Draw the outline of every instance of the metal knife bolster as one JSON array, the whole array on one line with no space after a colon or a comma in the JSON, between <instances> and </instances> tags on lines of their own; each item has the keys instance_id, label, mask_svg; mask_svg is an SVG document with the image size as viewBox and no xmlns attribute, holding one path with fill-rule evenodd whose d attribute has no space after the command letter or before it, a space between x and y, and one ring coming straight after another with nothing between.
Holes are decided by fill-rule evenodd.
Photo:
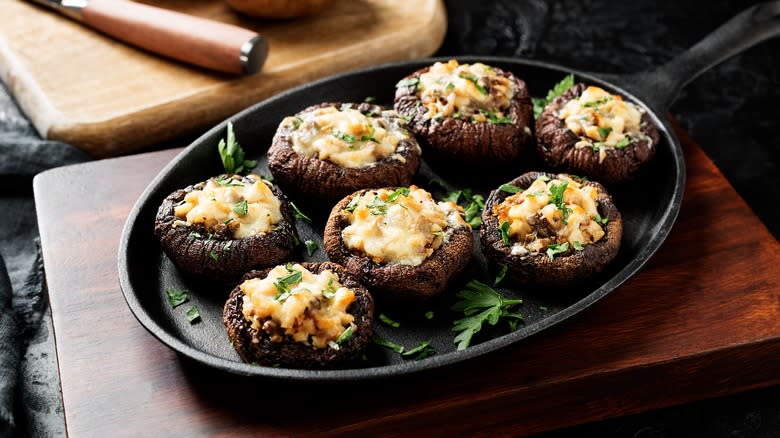
<instances>
[{"instance_id":1,"label":"metal knife bolster","mask_svg":"<svg viewBox=\"0 0 780 438\"><path fill-rule=\"evenodd\" d=\"M88 0L30 0L36 3L40 4L55 10L73 19L81 21L82 17L82 10L88 6Z\"/></svg>"}]
</instances>

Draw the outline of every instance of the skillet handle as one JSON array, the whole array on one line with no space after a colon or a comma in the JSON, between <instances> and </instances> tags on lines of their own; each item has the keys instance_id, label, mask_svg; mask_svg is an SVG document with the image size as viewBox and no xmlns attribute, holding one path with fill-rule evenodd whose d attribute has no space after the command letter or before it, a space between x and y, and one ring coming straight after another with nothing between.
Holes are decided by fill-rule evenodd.
<instances>
[{"instance_id":1,"label":"skillet handle","mask_svg":"<svg viewBox=\"0 0 780 438\"><path fill-rule=\"evenodd\" d=\"M755 5L743 11L708 35L692 47L663 65L649 71L618 77L617 81L630 91L635 93L656 110L666 112L683 87L705 71L735 55L763 41L780 34L780 0Z\"/></svg>"}]
</instances>

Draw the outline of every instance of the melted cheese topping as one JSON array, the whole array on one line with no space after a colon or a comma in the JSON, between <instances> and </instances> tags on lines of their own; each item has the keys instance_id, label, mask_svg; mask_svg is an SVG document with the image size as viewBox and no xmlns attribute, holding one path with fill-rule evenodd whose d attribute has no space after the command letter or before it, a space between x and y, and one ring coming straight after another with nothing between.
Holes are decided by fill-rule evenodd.
<instances>
[{"instance_id":1,"label":"melted cheese topping","mask_svg":"<svg viewBox=\"0 0 780 438\"><path fill-rule=\"evenodd\" d=\"M447 240L455 227L467 225L462 216L462 208L451 202L435 202L428 191L413 186L392 191L387 189L372 190L355 197L344 212L350 223L342 232L342 238L348 249L367 255L376 263L418 266Z\"/></svg>"},{"instance_id":2,"label":"melted cheese topping","mask_svg":"<svg viewBox=\"0 0 780 438\"><path fill-rule=\"evenodd\" d=\"M443 117L470 118L474 121L481 122L506 123L504 112L509 106L514 95L514 91L510 80L504 76L499 75L490 67L481 63L460 65L456 60L451 60L447 63L437 62L419 77L419 95L422 103L427 110L425 117L430 119Z\"/></svg>"},{"instance_id":3,"label":"melted cheese topping","mask_svg":"<svg viewBox=\"0 0 780 438\"><path fill-rule=\"evenodd\" d=\"M206 230L212 230L221 224L233 229L233 238L241 238L266 233L272 230L273 225L281 221L280 201L261 178L255 174L246 176L253 182L248 183L237 174L227 178L212 178L207 181L203 189L191 191L185 195L183 202L174 207L174 215L181 220L174 221L173 226L203 224Z\"/></svg>"},{"instance_id":4,"label":"melted cheese topping","mask_svg":"<svg viewBox=\"0 0 780 438\"><path fill-rule=\"evenodd\" d=\"M266 278L255 278L244 281L239 287L244 294L242 311L244 316L253 329L268 333L272 342L280 342L286 338L318 348L330 347L338 349L336 341L348 327L356 328L353 323L354 317L346 311L355 298L355 293L341 284L337 275L329 270L325 270L318 274L314 274L299 264L289 264L285 266L278 266L271 270Z\"/></svg>"},{"instance_id":5,"label":"melted cheese topping","mask_svg":"<svg viewBox=\"0 0 780 438\"><path fill-rule=\"evenodd\" d=\"M580 97L567 102L559 112L558 117L564 120L566 127L580 138L575 147L591 147L600 152L600 163L606 157L606 148L619 148L626 147L632 140L646 137L641 130L641 110L635 105L629 102L625 102L620 95L613 95L598 87L590 86L585 89Z\"/></svg>"},{"instance_id":6,"label":"melted cheese topping","mask_svg":"<svg viewBox=\"0 0 780 438\"><path fill-rule=\"evenodd\" d=\"M292 127L291 141L293 150L300 155L327 160L345 168L358 168L372 165L390 156L403 161L404 158L396 153L400 141L410 138L405 130L381 117L368 117L359 111L345 106L340 109L331 106L310 111L297 116L284 118L282 125ZM388 116L396 112L384 110L383 115Z\"/></svg>"},{"instance_id":7,"label":"melted cheese topping","mask_svg":"<svg viewBox=\"0 0 780 438\"><path fill-rule=\"evenodd\" d=\"M598 191L595 187L582 185L567 177L560 176L547 182L547 178L538 178L525 190L509 196L502 202L494 207L494 213L498 218L499 225L509 221L509 234L512 245L512 254L516 255L531 252L545 251L549 245L568 243L571 249L599 241L606 234L601 226L594 218L599 216L596 200ZM554 193L559 193L564 183L566 186L562 193L562 200L566 210L566 215L556 203Z\"/></svg>"}]
</instances>

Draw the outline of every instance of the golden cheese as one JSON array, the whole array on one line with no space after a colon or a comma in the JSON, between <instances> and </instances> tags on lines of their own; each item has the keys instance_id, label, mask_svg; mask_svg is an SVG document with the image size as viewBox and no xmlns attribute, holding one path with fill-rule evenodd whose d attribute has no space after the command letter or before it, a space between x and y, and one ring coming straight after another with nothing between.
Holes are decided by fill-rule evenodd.
<instances>
[{"instance_id":1,"label":"golden cheese","mask_svg":"<svg viewBox=\"0 0 780 438\"><path fill-rule=\"evenodd\" d=\"M342 238L348 249L367 255L376 263L418 266L447 240L455 227L467 225L462 216L462 208L451 202L435 202L429 192L414 186L392 190L385 189L372 190L352 199L345 212L350 223L342 232Z\"/></svg>"},{"instance_id":2,"label":"golden cheese","mask_svg":"<svg viewBox=\"0 0 780 438\"><path fill-rule=\"evenodd\" d=\"M372 165L388 157L403 160L402 156L397 154L400 141L409 139L409 134L396 124L390 123L382 117L369 117L355 109L345 106L339 109L332 106L313 110L294 117L287 117L282 121L282 125L292 127L290 138L293 149L297 154L329 161L345 168L359 168ZM394 110L382 112L384 116L395 115ZM419 147L416 152L420 154Z\"/></svg>"},{"instance_id":3,"label":"golden cheese","mask_svg":"<svg viewBox=\"0 0 780 438\"><path fill-rule=\"evenodd\" d=\"M238 175L227 177L209 178L202 190L194 190L186 194L183 201L174 208L174 214L180 220L174 221L173 226L201 224L208 230L212 230L222 223L232 230L234 239L267 233L281 220L280 202L260 176L254 175L246 176L252 182L247 182Z\"/></svg>"},{"instance_id":4,"label":"golden cheese","mask_svg":"<svg viewBox=\"0 0 780 438\"><path fill-rule=\"evenodd\" d=\"M512 244L512 254L516 255L531 252L539 252L547 249L549 245L568 243L570 248L576 248L599 241L606 234L596 218L600 217L598 212L596 200L599 191L593 186L579 184L571 178L561 176L555 179L538 178L525 190L509 196L502 202L493 208L500 224L508 221L510 240ZM555 195L562 194L562 198Z\"/></svg>"},{"instance_id":5,"label":"golden cheese","mask_svg":"<svg viewBox=\"0 0 780 438\"><path fill-rule=\"evenodd\" d=\"M632 103L624 101L620 95L613 95L601 88L594 86L589 86L583 92L579 98L572 99L565 104L558 113L558 118L563 119L567 128L580 138L575 147L592 147L600 153L600 163L606 156L606 148L621 148L627 146L631 141L645 137L641 129L641 122L642 110Z\"/></svg>"},{"instance_id":6,"label":"golden cheese","mask_svg":"<svg viewBox=\"0 0 780 438\"><path fill-rule=\"evenodd\" d=\"M509 79L496 73L491 67L481 63L469 64L459 64L455 59L445 63L437 62L419 77L419 95L422 103L427 110L425 118L450 117L463 118L478 122L492 121L496 123L505 117L504 111L509 107L514 94L514 90Z\"/></svg>"},{"instance_id":7,"label":"golden cheese","mask_svg":"<svg viewBox=\"0 0 780 438\"><path fill-rule=\"evenodd\" d=\"M349 328L355 331L354 316L346 312L355 298L355 292L340 283L338 275L329 270L324 270L318 274L313 273L298 263L274 267L265 278L254 278L245 281L239 286L244 295L242 310L244 316L254 330L267 332L272 342L280 342L286 339L320 348L330 347L338 350L337 340Z\"/></svg>"}]
</instances>

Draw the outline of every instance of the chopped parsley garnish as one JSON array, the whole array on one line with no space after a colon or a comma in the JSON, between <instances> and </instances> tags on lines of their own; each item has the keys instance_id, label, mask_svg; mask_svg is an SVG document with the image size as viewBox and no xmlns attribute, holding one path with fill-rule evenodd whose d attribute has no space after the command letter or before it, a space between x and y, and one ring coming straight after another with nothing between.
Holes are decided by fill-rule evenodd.
<instances>
[{"instance_id":1,"label":"chopped parsley garnish","mask_svg":"<svg viewBox=\"0 0 780 438\"><path fill-rule=\"evenodd\" d=\"M419 360L430 356L435 354L435 350L430 344L431 340L426 340L409 350L400 353L404 359L408 359Z\"/></svg>"},{"instance_id":2,"label":"chopped parsley garnish","mask_svg":"<svg viewBox=\"0 0 780 438\"><path fill-rule=\"evenodd\" d=\"M341 344L345 342L351 338L353 334L353 326L351 325L345 329L339 336L336 340L336 344Z\"/></svg>"},{"instance_id":3,"label":"chopped parsley garnish","mask_svg":"<svg viewBox=\"0 0 780 438\"><path fill-rule=\"evenodd\" d=\"M332 135L338 139L348 143L353 143L358 139L353 135L342 132L338 130L334 130L333 132L332 130Z\"/></svg>"},{"instance_id":4,"label":"chopped parsley garnish","mask_svg":"<svg viewBox=\"0 0 780 438\"><path fill-rule=\"evenodd\" d=\"M379 141L374 138L374 135L376 130L374 126L372 124L370 134L361 136L360 141L364 142L371 141L376 142L374 143L379 143Z\"/></svg>"},{"instance_id":5,"label":"chopped parsley garnish","mask_svg":"<svg viewBox=\"0 0 780 438\"><path fill-rule=\"evenodd\" d=\"M188 301L188 293L184 290L170 289L165 291L166 293L168 302L172 308L174 308Z\"/></svg>"},{"instance_id":6,"label":"chopped parsley garnish","mask_svg":"<svg viewBox=\"0 0 780 438\"><path fill-rule=\"evenodd\" d=\"M502 241L505 245L510 246L511 242L510 241L510 223L507 221L500 223L499 229L501 234Z\"/></svg>"},{"instance_id":7,"label":"chopped parsley garnish","mask_svg":"<svg viewBox=\"0 0 780 438\"><path fill-rule=\"evenodd\" d=\"M372 341L373 343L390 349L400 354L404 352L405 348L401 345L388 340L382 338L376 335L372 335Z\"/></svg>"},{"instance_id":8,"label":"chopped parsley garnish","mask_svg":"<svg viewBox=\"0 0 780 438\"><path fill-rule=\"evenodd\" d=\"M403 196L408 197L411 189L404 187L395 190L389 194L387 198L387 202L395 202L398 198L399 196Z\"/></svg>"},{"instance_id":9,"label":"chopped parsley garnish","mask_svg":"<svg viewBox=\"0 0 780 438\"><path fill-rule=\"evenodd\" d=\"M200 314L198 308L195 306L191 306L186 312L186 316L189 322L192 324L198 320L200 319Z\"/></svg>"},{"instance_id":10,"label":"chopped parsley garnish","mask_svg":"<svg viewBox=\"0 0 780 438\"><path fill-rule=\"evenodd\" d=\"M464 313L464 318L454 321L452 331L459 332L454 341L457 345L457 350L464 350L469 346L473 336L480 331L485 322L495 326L500 319L522 321L522 315L509 311L510 307L522 303L521 299L505 299L489 286L473 279L464 290L459 291L457 295L460 299L451 309Z\"/></svg>"},{"instance_id":11,"label":"chopped parsley garnish","mask_svg":"<svg viewBox=\"0 0 780 438\"><path fill-rule=\"evenodd\" d=\"M429 180L428 185L429 187L433 188L437 186L445 190L447 189L447 183L443 180L439 178L434 178Z\"/></svg>"},{"instance_id":12,"label":"chopped parsley garnish","mask_svg":"<svg viewBox=\"0 0 780 438\"><path fill-rule=\"evenodd\" d=\"M311 218L310 218L300 211L300 210L293 202L289 202L292 207L294 211L294 217L297 219L303 220L310 223L312 222Z\"/></svg>"},{"instance_id":13,"label":"chopped parsley garnish","mask_svg":"<svg viewBox=\"0 0 780 438\"><path fill-rule=\"evenodd\" d=\"M499 284L505 277L506 274L509 268L505 265L503 265L497 275L494 281L494 286Z\"/></svg>"},{"instance_id":14,"label":"chopped parsley garnish","mask_svg":"<svg viewBox=\"0 0 780 438\"><path fill-rule=\"evenodd\" d=\"M248 201L246 200L242 200L244 201L239 202L234 205L232 210L239 216L242 217L246 215L248 211Z\"/></svg>"},{"instance_id":15,"label":"chopped parsley garnish","mask_svg":"<svg viewBox=\"0 0 780 438\"><path fill-rule=\"evenodd\" d=\"M190 232L190 234L189 235L197 239L201 239L203 237L200 233L196 232Z\"/></svg>"},{"instance_id":16,"label":"chopped parsley garnish","mask_svg":"<svg viewBox=\"0 0 780 438\"><path fill-rule=\"evenodd\" d=\"M218 144L218 151L225 171L230 174L234 173L239 174L248 171L257 166L257 161L253 160L245 160L245 154L243 150L236 140L232 123L228 121L227 126L227 135L226 139L221 139Z\"/></svg>"},{"instance_id":17,"label":"chopped parsley garnish","mask_svg":"<svg viewBox=\"0 0 780 438\"><path fill-rule=\"evenodd\" d=\"M550 203L554 204L562 213L562 220L563 224L567 224L568 215L571 211L571 209L567 207L563 198L564 193L568 185L568 180L562 184L551 184L549 188L551 195Z\"/></svg>"},{"instance_id":18,"label":"chopped parsley garnish","mask_svg":"<svg viewBox=\"0 0 780 438\"><path fill-rule=\"evenodd\" d=\"M209 252L209 256L214 260L218 262L220 257L219 254L212 250L212 251Z\"/></svg>"},{"instance_id":19,"label":"chopped parsley garnish","mask_svg":"<svg viewBox=\"0 0 780 438\"><path fill-rule=\"evenodd\" d=\"M353 212L356 208L358 206L359 198L358 196L354 196L347 205L344 209L349 212Z\"/></svg>"},{"instance_id":20,"label":"chopped parsley garnish","mask_svg":"<svg viewBox=\"0 0 780 438\"><path fill-rule=\"evenodd\" d=\"M291 270L288 266L287 270L292 272L284 276L277 279L274 283L278 293L275 297L276 300L281 301L287 298L290 294L290 287L295 285L301 282L302 278L302 272L297 270Z\"/></svg>"},{"instance_id":21,"label":"chopped parsley garnish","mask_svg":"<svg viewBox=\"0 0 780 438\"><path fill-rule=\"evenodd\" d=\"M420 83L419 78L410 78L408 79L403 79L398 82L395 87L398 88L414 86L418 88L420 88L421 84Z\"/></svg>"},{"instance_id":22,"label":"chopped parsley garnish","mask_svg":"<svg viewBox=\"0 0 780 438\"><path fill-rule=\"evenodd\" d=\"M568 242L560 244L549 244L546 253L550 260L553 260L556 255L567 252L569 250L569 246Z\"/></svg>"},{"instance_id":23,"label":"chopped parsley garnish","mask_svg":"<svg viewBox=\"0 0 780 438\"><path fill-rule=\"evenodd\" d=\"M381 199L378 195L375 195L372 203L367 205L366 207L372 215L385 215L387 212L387 203Z\"/></svg>"},{"instance_id":24,"label":"chopped parsley garnish","mask_svg":"<svg viewBox=\"0 0 780 438\"><path fill-rule=\"evenodd\" d=\"M481 215L485 205L484 197L479 194L474 194L471 189L465 189L448 193L442 200L446 202L452 202L464 206L464 211L465 221L473 228L479 228L481 225Z\"/></svg>"},{"instance_id":25,"label":"chopped parsley garnish","mask_svg":"<svg viewBox=\"0 0 780 438\"><path fill-rule=\"evenodd\" d=\"M461 73L460 72L459 77L464 79L472 83L477 89L481 94L486 95L488 94L488 90L483 86L478 83L478 78L474 75L470 75L465 73Z\"/></svg>"},{"instance_id":26,"label":"chopped parsley garnish","mask_svg":"<svg viewBox=\"0 0 780 438\"><path fill-rule=\"evenodd\" d=\"M307 253L307 254L310 258L313 254L319 247L317 243L311 240L305 240L304 243Z\"/></svg>"},{"instance_id":27,"label":"chopped parsley garnish","mask_svg":"<svg viewBox=\"0 0 780 438\"><path fill-rule=\"evenodd\" d=\"M602 225L603 225L607 224L608 220L608 218L606 217L601 217L601 216L597 214L592 217L593 220Z\"/></svg>"},{"instance_id":28,"label":"chopped parsley garnish","mask_svg":"<svg viewBox=\"0 0 780 438\"><path fill-rule=\"evenodd\" d=\"M614 129L611 127L599 127L598 129L598 133L600 137L601 140L605 140L611 132Z\"/></svg>"},{"instance_id":29,"label":"chopped parsley garnish","mask_svg":"<svg viewBox=\"0 0 780 438\"><path fill-rule=\"evenodd\" d=\"M266 181L270 183L273 183L274 181L274 177L271 175L265 176L267 175L261 175L261 178Z\"/></svg>"},{"instance_id":30,"label":"chopped parsley garnish","mask_svg":"<svg viewBox=\"0 0 780 438\"><path fill-rule=\"evenodd\" d=\"M451 82L450 82L445 86L445 90L449 92L450 91L452 91L455 87L455 85Z\"/></svg>"},{"instance_id":31,"label":"chopped parsley garnish","mask_svg":"<svg viewBox=\"0 0 780 438\"><path fill-rule=\"evenodd\" d=\"M223 251L229 251L232 245L232 240L226 242L223 248Z\"/></svg>"},{"instance_id":32,"label":"chopped parsley garnish","mask_svg":"<svg viewBox=\"0 0 780 438\"><path fill-rule=\"evenodd\" d=\"M607 146L606 145L606 144L602 142L593 142L592 145L594 152L598 152L601 149Z\"/></svg>"},{"instance_id":33,"label":"chopped parsley garnish","mask_svg":"<svg viewBox=\"0 0 780 438\"><path fill-rule=\"evenodd\" d=\"M570 74L565 77L550 90L545 98L532 98L534 113L534 117L538 118L547 104L573 86L574 86L574 76Z\"/></svg>"},{"instance_id":34,"label":"chopped parsley garnish","mask_svg":"<svg viewBox=\"0 0 780 438\"><path fill-rule=\"evenodd\" d=\"M547 312L548 310L549 309L545 306L539 306L539 309L544 312Z\"/></svg>"},{"instance_id":35,"label":"chopped parsley garnish","mask_svg":"<svg viewBox=\"0 0 780 438\"><path fill-rule=\"evenodd\" d=\"M365 103L372 103L376 101L376 97L374 96L367 96L364 100Z\"/></svg>"},{"instance_id":36,"label":"chopped parsley garnish","mask_svg":"<svg viewBox=\"0 0 780 438\"><path fill-rule=\"evenodd\" d=\"M293 128L295 130L297 130L301 125L303 123L303 119L299 117L296 116L292 118Z\"/></svg>"},{"instance_id":37,"label":"chopped parsley garnish","mask_svg":"<svg viewBox=\"0 0 780 438\"><path fill-rule=\"evenodd\" d=\"M242 187L245 185L236 181L232 178L231 177L227 177L227 178L221 175L217 177L216 176L215 181L218 185L228 187Z\"/></svg>"},{"instance_id":38,"label":"chopped parsley garnish","mask_svg":"<svg viewBox=\"0 0 780 438\"><path fill-rule=\"evenodd\" d=\"M592 107L596 107L605 103L610 100L609 96L604 98L593 101L588 102L583 104L582 106L586 108Z\"/></svg>"},{"instance_id":39,"label":"chopped parsley garnish","mask_svg":"<svg viewBox=\"0 0 780 438\"><path fill-rule=\"evenodd\" d=\"M572 246L575 250L580 251L584 250L584 248L582 244L578 241L573 241L572 244Z\"/></svg>"},{"instance_id":40,"label":"chopped parsley garnish","mask_svg":"<svg viewBox=\"0 0 780 438\"><path fill-rule=\"evenodd\" d=\"M386 315L382 313L379 314L379 319L383 322L388 325L396 328L400 327L400 323L396 321L395 321Z\"/></svg>"},{"instance_id":41,"label":"chopped parsley garnish","mask_svg":"<svg viewBox=\"0 0 780 438\"><path fill-rule=\"evenodd\" d=\"M479 111L487 118L490 123L501 125L510 124L513 122L511 118L504 116L499 116L495 113L489 112L482 110Z\"/></svg>"},{"instance_id":42,"label":"chopped parsley garnish","mask_svg":"<svg viewBox=\"0 0 780 438\"><path fill-rule=\"evenodd\" d=\"M499 185L499 190L508 193L512 194L516 193L524 191L523 190L523 188L517 186L512 184L507 183L500 186Z\"/></svg>"},{"instance_id":43,"label":"chopped parsley garnish","mask_svg":"<svg viewBox=\"0 0 780 438\"><path fill-rule=\"evenodd\" d=\"M434 315L434 312L432 311L426 311L424 315L425 318L429 320L433 319Z\"/></svg>"},{"instance_id":44,"label":"chopped parsley garnish","mask_svg":"<svg viewBox=\"0 0 780 438\"><path fill-rule=\"evenodd\" d=\"M621 140L616 143L614 147L617 149L621 149L627 147L630 143L631 142L628 136L624 136Z\"/></svg>"},{"instance_id":45,"label":"chopped parsley garnish","mask_svg":"<svg viewBox=\"0 0 780 438\"><path fill-rule=\"evenodd\" d=\"M339 110L339 111L343 111L342 112L353 108L353 104L351 103L345 103L343 104L342 104Z\"/></svg>"},{"instance_id":46,"label":"chopped parsley garnish","mask_svg":"<svg viewBox=\"0 0 780 438\"><path fill-rule=\"evenodd\" d=\"M326 287L321 293L324 298L329 299L333 298L335 296L336 290L336 289L333 283L334 283L334 279L333 278L329 278Z\"/></svg>"}]
</instances>

